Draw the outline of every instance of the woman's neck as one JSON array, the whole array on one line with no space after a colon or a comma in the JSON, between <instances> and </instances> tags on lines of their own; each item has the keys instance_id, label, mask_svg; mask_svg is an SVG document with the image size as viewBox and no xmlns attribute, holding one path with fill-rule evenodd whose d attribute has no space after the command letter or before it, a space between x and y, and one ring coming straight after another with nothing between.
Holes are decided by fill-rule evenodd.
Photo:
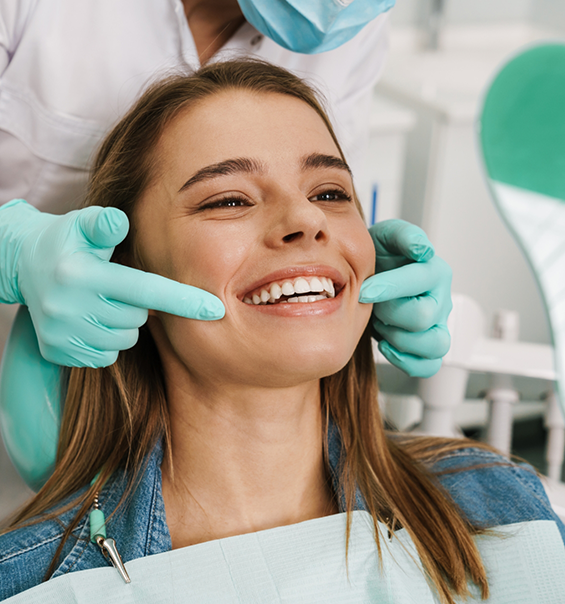
<instances>
[{"instance_id":1,"label":"woman's neck","mask_svg":"<svg viewBox=\"0 0 565 604\"><path fill-rule=\"evenodd\" d=\"M201 64L205 64L235 33L245 20L236 0L183 0L186 17L192 34Z\"/></svg>"},{"instance_id":2,"label":"woman's neck","mask_svg":"<svg viewBox=\"0 0 565 604\"><path fill-rule=\"evenodd\" d=\"M318 382L298 387L268 391L248 388L222 388L222 393L188 392L183 388L168 387L172 440L172 465L167 458L163 464L163 494L173 549L228 536L256 531L294 523L337 512L331 486L326 475L322 446L322 423Z\"/></svg>"}]
</instances>

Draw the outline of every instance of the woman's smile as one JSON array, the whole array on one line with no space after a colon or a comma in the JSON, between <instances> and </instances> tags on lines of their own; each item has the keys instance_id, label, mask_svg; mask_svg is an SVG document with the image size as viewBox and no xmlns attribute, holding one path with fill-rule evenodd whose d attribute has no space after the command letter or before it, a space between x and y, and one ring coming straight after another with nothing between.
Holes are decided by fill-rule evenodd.
<instances>
[{"instance_id":1,"label":"woman's smile","mask_svg":"<svg viewBox=\"0 0 565 604\"><path fill-rule=\"evenodd\" d=\"M331 313L337 309L341 302L341 295L345 286L345 279L338 270L328 266L327 265L291 267L274 272L262 279L260 284L255 284L246 291L242 301L254 310L280 316L290 317L318 315Z\"/></svg>"}]
</instances>

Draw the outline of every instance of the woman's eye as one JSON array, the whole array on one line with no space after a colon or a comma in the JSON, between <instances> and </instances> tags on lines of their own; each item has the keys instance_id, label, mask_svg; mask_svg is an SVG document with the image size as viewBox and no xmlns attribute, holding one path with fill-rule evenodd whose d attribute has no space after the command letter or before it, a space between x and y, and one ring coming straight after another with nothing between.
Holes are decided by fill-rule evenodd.
<instances>
[{"instance_id":1,"label":"woman's eye","mask_svg":"<svg viewBox=\"0 0 565 604\"><path fill-rule=\"evenodd\" d=\"M243 207L251 205L247 199L236 197L229 197L209 202L199 207L203 210L205 209L224 208L232 208Z\"/></svg>"},{"instance_id":2,"label":"woman's eye","mask_svg":"<svg viewBox=\"0 0 565 604\"><path fill-rule=\"evenodd\" d=\"M351 196L343 190L335 190L328 190L318 194L310 198L311 201L334 202L337 201L351 201Z\"/></svg>"}]
</instances>

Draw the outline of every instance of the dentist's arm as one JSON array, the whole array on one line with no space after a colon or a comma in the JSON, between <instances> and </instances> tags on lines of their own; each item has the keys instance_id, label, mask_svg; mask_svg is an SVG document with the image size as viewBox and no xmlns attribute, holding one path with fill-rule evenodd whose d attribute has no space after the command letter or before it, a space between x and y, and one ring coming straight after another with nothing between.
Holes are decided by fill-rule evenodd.
<instances>
[{"instance_id":1,"label":"dentist's arm","mask_svg":"<svg viewBox=\"0 0 565 604\"><path fill-rule=\"evenodd\" d=\"M36 492L42 487L54 469L58 442L63 393L66 388L66 380L62 374L62 368L43 359L40 353L36 335L27 307L21 306L16 315L2 359L0 378L0 429L6 450L15 467L27 485Z\"/></svg>"},{"instance_id":2,"label":"dentist's arm","mask_svg":"<svg viewBox=\"0 0 565 604\"><path fill-rule=\"evenodd\" d=\"M416 226L401 220L387 220L372 226L370 230L376 250L376 275L366 280L361 289L360 303L374 303L372 319L373 334L379 339L379 349L388 360L412 377L430 377L440 369L442 357L449 351L450 337L446 323L452 307L451 296L451 269L443 260L435 255L433 247L422 230Z\"/></svg>"},{"instance_id":3,"label":"dentist's arm","mask_svg":"<svg viewBox=\"0 0 565 604\"><path fill-rule=\"evenodd\" d=\"M22 200L14 200L0 208L0 302L27 304L37 335L41 354L47 360L58 365L100 367L112 364L120 351L132 347L138 339L138 328L146 322L149 308L193 319L212 320L223 318L225 310L220 300L208 292L155 275L109 262L115 246L124 240L130 227L126 215L116 208L91 207L57 216L40 212Z\"/></svg>"}]
</instances>

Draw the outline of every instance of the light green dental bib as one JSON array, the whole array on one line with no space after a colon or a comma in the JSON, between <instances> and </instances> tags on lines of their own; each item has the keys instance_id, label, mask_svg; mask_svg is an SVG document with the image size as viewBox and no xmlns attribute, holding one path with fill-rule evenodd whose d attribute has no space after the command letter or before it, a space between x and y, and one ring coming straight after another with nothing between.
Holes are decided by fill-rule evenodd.
<instances>
[{"instance_id":1,"label":"light green dental bib","mask_svg":"<svg viewBox=\"0 0 565 604\"><path fill-rule=\"evenodd\" d=\"M384 526L380 527L383 538L383 564L380 570L373 534L371 517L364 511L353 512L348 571L345 562L345 513L261 532L213 541L127 562L131 584L125 584L114 568L108 567L67 574L6 600L6 604L180 604L188 603L243 604L300 603L347 604L377 603L382 604L431 604L437 602L417 563L415 549L405 530L397 531L397 538L388 540ZM551 521L536 521L499 527L496 536L477 536L477 543L487 570L491 592L488 604L565 604L565 549L556 524Z\"/></svg>"}]
</instances>

